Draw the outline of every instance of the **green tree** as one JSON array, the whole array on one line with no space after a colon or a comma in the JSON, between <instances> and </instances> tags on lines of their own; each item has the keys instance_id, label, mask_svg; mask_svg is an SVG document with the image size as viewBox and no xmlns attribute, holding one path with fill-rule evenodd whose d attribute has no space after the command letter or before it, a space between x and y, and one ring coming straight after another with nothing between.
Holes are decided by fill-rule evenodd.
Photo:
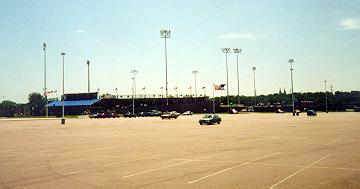
<instances>
[{"instance_id":1,"label":"green tree","mask_svg":"<svg viewBox=\"0 0 360 189\"><path fill-rule=\"evenodd\" d=\"M29 93L28 99L29 101L28 106L30 111L30 115L33 116L37 116L44 115L45 111L44 110L44 106L46 105L46 101L45 97L44 97L39 93L34 92L30 94Z\"/></svg>"},{"instance_id":2,"label":"green tree","mask_svg":"<svg viewBox=\"0 0 360 189\"><path fill-rule=\"evenodd\" d=\"M17 106L18 105L14 102L7 100L0 102L0 116L11 117L13 117L16 112Z\"/></svg>"}]
</instances>

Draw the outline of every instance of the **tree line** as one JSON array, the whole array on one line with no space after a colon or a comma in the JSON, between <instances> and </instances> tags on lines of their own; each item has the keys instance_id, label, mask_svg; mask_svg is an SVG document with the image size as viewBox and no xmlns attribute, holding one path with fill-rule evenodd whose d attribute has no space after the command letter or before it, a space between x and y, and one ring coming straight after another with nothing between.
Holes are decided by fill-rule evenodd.
<instances>
[{"instance_id":1,"label":"tree line","mask_svg":"<svg viewBox=\"0 0 360 189\"><path fill-rule=\"evenodd\" d=\"M5 100L0 103L0 117L27 116L41 116L45 115L45 109L46 101L44 96L39 93L34 92L28 95L28 103L22 104L16 103L9 100ZM344 111L347 109L359 109L360 105L360 91L352 91L348 92L336 91L335 93L327 92L328 104L328 111ZM291 94L287 94L284 92L279 91L279 93L272 94L266 95L260 95L256 97L256 106L267 106L276 104L284 107L291 106ZM316 108L316 110L325 111L325 92L307 92L305 93L295 93L295 105L300 106L302 102L308 101L312 103L312 106ZM244 104L246 107L255 105L255 96L240 96L239 98L240 104ZM221 97L215 97L216 104L227 104L227 99L226 95ZM238 98L237 96L229 96L230 104L237 104Z\"/></svg>"},{"instance_id":2,"label":"tree line","mask_svg":"<svg viewBox=\"0 0 360 189\"><path fill-rule=\"evenodd\" d=\"M360 91L353 91L347 92L337 91L333 93L329 92L312 92L298 93L294 93L295 101L295 106L301 106L302 103L308 102L318 109L316 110L324 111L326 102L326 94L328 101L328 111L344 111L347 109L351 109L360 107ZM265 95L260 95L255 98L254 96L239 96L240 104L247 106L254 106L256 101L256 106L263 106L272 105L276 104L284 106L292 106L292 101L291 94L288 94L281 92L273 94ZM221 96L223 97L217 97L216 100L223 104L227 104L227 97ZM230 96L230 104L237 104L237 96Z\"/></svg>"}]
</instances>

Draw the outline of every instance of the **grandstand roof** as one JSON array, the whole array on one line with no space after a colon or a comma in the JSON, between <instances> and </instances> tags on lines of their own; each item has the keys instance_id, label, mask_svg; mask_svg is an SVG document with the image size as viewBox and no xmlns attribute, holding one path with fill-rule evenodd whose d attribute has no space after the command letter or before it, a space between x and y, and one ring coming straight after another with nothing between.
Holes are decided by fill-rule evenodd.
<instances>
[{"instance_id":1,"label":"grandstand roof","mask_svg":"<svg viewBox=\"0 0 360 189\"><path fill-rule=\"evenodd\" d=\"M68 101L64 101L64 106L90 106L99 101L99 99L94 99L90 100L84 100ZM62 101L54 101L50 103L45 106L52 107L57 107L62 106Z\"/></svg>"}]
</instances>

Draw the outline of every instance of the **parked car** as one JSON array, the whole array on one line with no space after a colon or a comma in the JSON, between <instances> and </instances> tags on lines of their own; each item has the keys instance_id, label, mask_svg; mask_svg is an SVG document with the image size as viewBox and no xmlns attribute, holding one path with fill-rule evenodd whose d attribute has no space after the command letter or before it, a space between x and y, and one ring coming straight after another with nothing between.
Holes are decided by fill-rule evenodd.
<instances>
[{"instance_id":1,"label":"parked car","mask_svg":"<svg viewBox=\"0 0 360 189\"><path fill-rule=\"evenodd\" d=\"M231 114L238 114L238 111L235 109L230 109L229 112Z\"/></svg>"},{"instance_id":2,"label":"parked car","mask_svg":"<svg viewBox=\"0 0 360 189\"><path fill-rule=\"evenodd\" d=\"M118 118L121 116L116 112L112 112L109 114L111 118Z\"/></svg>"},{"instance_id":3,"label":"parked car","mask_svg":"<svg viewBox=\"0 0 360 189\"><path fill-rule=\"evenodd\" d=\"M146 118L148 116L152 117L157 116L161 116L162 114L163 113L157 110L152 110L145 112L145 114Z\"/></svg>"},{"instance_id":4,"label":"parked car","mask_svg":"<svg viewBox=\"0 0 360 189\"><path fill-rule=\"evenodd\" d=\"M284 111L280 109L279 109L275 112L278 113L284 113Z\"/></svg>"},{"instance_id":5,"label":"parked car","mask_svg":"<svg viewBox=\"0 0 360 189\"><path fill-rule=\"evenodd\" d=\"M181 114L183 115L192 115L194 113L190 111L186 111Z\"/></svg>"},{"instance_id":6,"label":"parked car","mask_svg":"<svg viewBox=\"0 0 360 189\"><path fill-rule=\"evenodd\" d=\"M317 116L317 114L315 110L307 110L307 116Z\"/></svg>"},{"instance_id":7,"label":"parked car","mask_svg":"<svg viewBox=\"0 0 360 189\"><path fill-rule=\"evenodd\" d=\"M136 115L139 117L145 117L145 112L140 112Z\"/></svg>"},{"instance_id":8,"label":"parked car","mask_svg":"<svg viewBox=\"0 0 360 189\"><path fill-rule=\"evenodd\" d=\"M167 112L161 115L160 117L163 119L171 119L172 118L177 119L180 114L181 113L179 113L175 111L170 111L172 112Z\"/></svg>"},{"instance_id":9,"label":"parked car","mask_svg":"<svg viewBox=\"0 0 360 189\"><path fill-rule=\"evenodd\" d=\"M126 112L126 114L125 112L123 116L125 117L123 118L135 118L138 116L134 113L130 112Z\"/></svg>"},{"instance_id":10,"label":"parked car","mask_svg":"<svg viewBox=\"0 0 360 189\"><path fill-rule=\"evenodd\" d=\"M199 124L201 125L206 124L212 124L216 123L220 124L222 120L221 121L221 117L215 114L208 114L206 115L199 120Z\"/></svg>"},{"instance_id":11,"label":"parked car","mask_svg":"<svg viewBox=\"0 0 360 189\"><path fill-rule=\"evenodd\" d=\"M95 118L101 118L101 113L95 113L88 116L92 119Z\"/></svg>"},{"instance_id":12,"label":"parked car","mask_svg":"<svg viewBox=\"0 0 360 189\"><path fill-rule=\"evenodd\" d=\"M89 115L89 116L91 119L93 118L97 119L95 118L106 118L107 116L104 112L102 113L97 113Z\"/></svg>"}]
</instances>

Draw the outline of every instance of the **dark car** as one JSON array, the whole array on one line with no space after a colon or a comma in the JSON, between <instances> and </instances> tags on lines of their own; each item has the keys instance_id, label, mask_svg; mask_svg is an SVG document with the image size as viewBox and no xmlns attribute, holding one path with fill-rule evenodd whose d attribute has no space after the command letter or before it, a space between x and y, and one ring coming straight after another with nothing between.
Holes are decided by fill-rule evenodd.
<instances>
[{"instance_id":1,"label":"dark car","mask_svg":"<svg viewBox=\"0 0 360 189\"><path fill-rule=\"evenodd\" d=\"M147 117L150 116L148 117L161 116L162 114L162 112L155 110L152 110L145 112L145 116Z\"/></svg>"},{"instance_id":2,"label":"dark car","mask_svg":"<svg viewBox=\"0 0 360 189\"><path fill-rule=\"evenodd\" d=\"M175 112L177 111L173 111L171 112L167 112L161 115L160 117L163 119L171 119L172 118L177 119L180 114L181 113Z\"/></svg>"},{"instance_id":3,"label":"dark car","mask_svg":"<svg viewBox=\"0 0 360 189\"><path fill-rule=\"evenodd\" d=\"M315 110L307 110L307 116L317 116L317 114Z\"/></svg>"},{"instance_id":4,"label":"dark car","mask_svg":"<svg viewBox=\"0 0 360 189\"><path fill-rule=\"evenodd\" d=\"M138 116L134 113L130 112L126 112L125 114L124 112L124 118L135 118Z\"/></svg>"},{"instance_id":5,"label":"dark car","mask_svg":"<svg viewBox=\"0 0 360 189\"><path fill-rule=\"evenodd\" d=\"M221 117L215 114L208 114L206 115L202 118L199 120L199 124L201 125L206 124L213 124L217 123L220 124L222 120L221 121Z\"/></svg>"}]
</instances>

